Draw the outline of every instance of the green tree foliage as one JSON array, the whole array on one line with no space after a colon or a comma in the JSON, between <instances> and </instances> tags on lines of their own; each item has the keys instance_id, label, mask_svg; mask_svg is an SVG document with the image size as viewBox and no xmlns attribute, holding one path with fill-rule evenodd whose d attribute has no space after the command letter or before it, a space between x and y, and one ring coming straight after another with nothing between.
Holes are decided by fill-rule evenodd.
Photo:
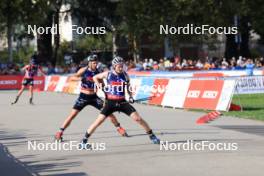
<instances>
[{"instance_id":1,"label":"green tree foliage","mask_svg":"<svg viewBox=\"0 0 264 176\"><path fill-rule=\"evenodd\" d=\"M229 1L225 0L133 0L10 0L0 0L0 31L6 31L8 40L9 52L9 57L12 61L12 38L16 37L20 39L33 36L28 36L20 30L13 30L17 27L23 25L34 24L44 26L51 26L53 22L57 25L61 5L67 3L71 5L70 11L74 19L82 26L105 26L109 35L105 36L81 36L79 41L76 44L77 48L90 50L95 48L103 50L116 49L115 39L119 36L126 37L129 45L130 50L135 59L140 52L142 38L146 36L156 43L163 44L164 38L168 37L176 47L179 43L185 42L198 44L205 42L213 43L215 36L201 35L173 35L165 36L159 34L159 25L182 26L189 24L199 25L206 24L214 26L234 26L234 16L239 17L239 31L242 39L240 43L235 43L235 35L226 35L226 56L229 57L241 55L246 56L250 56L249 48L248 44L251 30L260 35L263 42L264 34L264 22L263 18L264 4L261 0L233 0ZM55 66L58 51L60 46L59 35L55 35L55 46L52 47L51 34L38 36L38 49L44 60L49 59Z\"/></svg>"}]
</instances>

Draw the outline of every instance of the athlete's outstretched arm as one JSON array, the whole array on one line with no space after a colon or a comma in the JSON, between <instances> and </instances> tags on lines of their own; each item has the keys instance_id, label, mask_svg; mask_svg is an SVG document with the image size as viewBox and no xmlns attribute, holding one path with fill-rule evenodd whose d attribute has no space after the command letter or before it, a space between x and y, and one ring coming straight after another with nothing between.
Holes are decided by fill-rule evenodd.
<instances>
[{"instance_id":1,"label":"athlete's outstretched arm","mask_svg":"<svg viewBox=\"0 0 264 176\"><path fill-rule=\"evenodd\" d=\"M28 65L26 65L20 70L25 71L28 67Z\"/></svg>"},{"instance_id":2,"label":"athlete's outstretched arm","mask_svg":"<svg viewBox=\"0 0 264 176\"><path fill-rule=\"evenodd\" d=\"M70 81L80 81L82 76L87 68L88 67L82 67L84 68L80 68L77 72L78 73L76 73L70 77Z\"/></svg>"},{"instance_id":3,"label":"athlete's outstretched arm","mask_svg":"<svg viewBox=\"0 0 264 176\"><path fill-rule=\"evenodd\" d=\"M98 88L102 88L102 85L101 84L103 83L103 79L107 78L108 72L110 71L106 71L102 73L100 73L98 74L93 77L93 80L95 84Z\"/></svg>"},{"instance_id":4,"label":"athlete's outstretched arm","mask_svg":"<svg viewBox=\"0 0 264 176\"><path fill-rule=\"evenodd\" d=\"M42 76L46 76L45 72L43 71L42 67L40 67L38 68Z\"/></svg>"}]
</instances>

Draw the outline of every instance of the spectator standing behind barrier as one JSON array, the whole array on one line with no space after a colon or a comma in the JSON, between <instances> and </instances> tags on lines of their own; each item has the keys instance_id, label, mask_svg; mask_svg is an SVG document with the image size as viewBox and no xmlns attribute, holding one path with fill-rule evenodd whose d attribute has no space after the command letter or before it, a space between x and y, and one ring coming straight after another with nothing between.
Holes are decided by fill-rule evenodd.
<instances>
[{"instance_id":1,"label":"spectator standing behind barrier","mask_svg":"<svg viewBox=\"0 0 264 176\"><path fill-rule=\"evenodd\" d=\"M154 70L159 70L159 66L157 61L154 61L153 66L153 70L156 71Z\"/></svg>"},{"instance_id":2,"label":"spectator standing behind barrier","mask_svg":"<svg viewBox=\"0 0 264 176\"><path fill-rule=\"evenodd\" d=\"M185 68L189 66L186 59L183 59L183 61L181 65L181 68Z\"/></svg>"},{"instance_id":3,"label":"spectator standing behind barrier","mask_svg":"<svg viewBox=\"0 0 264 176\"><path fill-rule=\"evenodd\" d=\"M162 58L159 60L158 69L164 71L165 69L164 60Z\"/></svg>"},{"instance_id":4,"label":"spectator standing behind barrier","mask_svg":"<svg viewBox=\"0 0 264 176\"><path fill-rule=\"evenodd\" d=\"M148 71L152 69L153 60L151 57L148 61L148 59L145 59L145 62L143 64L144 70L147 70Z\"/></svg>"},{"instance_id":5,"label":"spectator standing behind barrier","mask_svg":"<svg viewBox=\"0 0 264 176\"><path fill-rule=\"evenodd\" d=\"M244 67L244 62L242 56L239 56L239 59L237 61L237 67L242 68Z\"/></svg>"},{"instance_id":6,"label":"spectator standing behind barrier","mask_svg":"<svg viewBox=\"0 0 264 176\"><path fill-rule=\"evenodd\" d=\"M200 59L199 59L196 64L195 66L199 69L203 69L204 65L202 63Z\"/></svg>"},{"instance_id":7,"label":"spectator standing behind barrier","mask_svg":"<svg viewBox=\"0 0 264 176\"><path fill-rule=\"evenodd\" d=\"M139 63L136 63L135 68L136 66L135 70L138 71L143 71L144 70L143 63L141 60Z\"/></svg>"},{"instance_id":8,"label":"spectator standing behind barrier","mask_svg":"<svg viewBox=\"0 0 264 176\"><path fill-rule=\"evenodd\" d=\"M164 58L164 65L166 70L169 70L171 68L171 64L170 60L165 57Z\"/></svg>"},{"instance_id":9,"label":"spectator standing behind barrier","mask_svg":"<svg viewBox=\"0 0 264 176\"><path fill-rule=\"evenodd\" d=\"M210 63L206 61L203 68L206 70L210 70L208 69L212 68Z\"/></svg>"},{"instance_id":10,"label":"spectator standing behind barrier","mask_svg":"<svg viewBox=\"0 0 264 176\"><path fill-rule=\"evenodd\" d=\"M223 70L227 70L229 67L229 65L227 61L226 62L226 58L223 58L223 59L221 63L221 67Z\"/></svg>"},{"instance_id":11,"label":"spectator standing behind barrier","mask_svg":"<svg viewBox=\"0 0 264 176\"><path fill-rule=\"evenodd\" d=\"M146 70L147 70L148 65L148 61L147 57L144 61L143 65L143 69Z\"/></svg>"},{"instance_id":12,"label":"spectator standing behind barrier","mask_svg":"<svg viewBox=\"0 0 264 176\"><path fill-rule=\"evenodd\" d=\"M47 75L56 74L55 70L52 64L50 63L48 63L48 66Z\"/></svg>"},{"instance_id":13,"label":"spectator standing behind barrier","mask_svg":"<svg viewBox=\"0 0 264 176\"><path fill-rule=\"evenodd\" d=\"M253 70L255 66L255 64L254 64L252 59L248 59L246 63L246 72L247 76L253 76Z\"/></svg>"},{"instance_id":14,"label":"spectator standing behind barrier","mask_svg":"<svg viewBox=\"0 0 264 176\"><path fill-rule=\"evenodd\" d=\"M233 60L233 58L230 62L230 67L228 67L232 70L235 70L236 68L236 60Z\"/></svg>"}]
</instances>

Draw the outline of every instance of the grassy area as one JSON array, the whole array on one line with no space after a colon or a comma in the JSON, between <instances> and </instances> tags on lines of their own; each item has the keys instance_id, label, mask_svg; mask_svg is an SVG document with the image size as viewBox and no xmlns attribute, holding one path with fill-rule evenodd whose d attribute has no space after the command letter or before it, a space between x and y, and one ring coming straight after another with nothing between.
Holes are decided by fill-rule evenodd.
<instances>
[{"instance_id":1,"label":"grassy area","mask_svg":"<svg viewBox=\"0 0 264 176\"><path fill-rule=\"evenodd\" d=\"M264 94L247 94L243 95L234 95L232 102L233 103L238 105L242 105L243 109L243 112L237 111L224 112L223 114L229 116L233 116L237 117L253 119L260 120L264 121Z\"/></svg>"}]
</instances>

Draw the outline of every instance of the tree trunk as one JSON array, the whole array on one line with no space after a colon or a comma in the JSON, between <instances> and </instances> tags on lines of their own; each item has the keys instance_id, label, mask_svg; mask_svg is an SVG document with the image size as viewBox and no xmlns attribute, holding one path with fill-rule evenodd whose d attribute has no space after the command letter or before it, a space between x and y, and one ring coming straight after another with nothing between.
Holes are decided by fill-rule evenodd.
<instances>
[{"instance_id":1,"label":"tree trunk","mask_svg":"<svg viewBox=\"0 0 264 176\"><path fill-rule=\"evenodd\" d=\"M8 54L9 62L13 62L13 33L14 35L13 23L11 18L8 14L7 25L7 31L8 47Z\"/></svg>"},{"instance_id":2,"label":"tree trunk","mask_svg":"<svg viewBox=\"0 0 264 176\"><path fill-rule=\"evenodd\" d=\"M54 49L52 63L54 65L56 65L57 60L58 56L58 52L60 45L60 38L59 29L60 31L59 26L59 10L55 13L54 20L54 26L58 27L57 28L57 34L54 35Z\"/></svg>"},{"instance_id":3,"label":"tree trunk","mask_svg":"<svg viewBox=\"0 0 264 176\"><path fill-rule=\"evenodd\" d=\"M242 17L241 22L241 29L242 27L241 37L242 41L240 47L240 55L244 57L249 57L251 56L249 48L249 42L250 32L250 28L248 24L249 20L247 17Z\"/></svg>"},{"instance_id":4,"label":"tree trunk","mask_svg":"<svg viewBox=\"0 0 264 176\"><path fill-rule=\"evenodd\" d=\"M117 56L117 46L116 41L117 33L116 29L112 24L112 46L113 44L112 48L112 52L113 58L116 54Z\"/></svg>"},{"instance_id":5,"label":"tree trunk","mask_svg":"<svg viewBox=\"0 0 264 176\"><path fill-rule=\"evenodd\" d=\"M137 62L138 58L138 43L136 39L136 37L134 34L133 39L133 56L134 62Z\"/></svg>"},{"instance_id":6,"label":"tree trunk","mask_svg":"<svg viewBox=\"0 0 264 176\"><path fill-rule=\"evenodd\" d=\"M55 67L57 60L58 56L58 52L60 45L60 34L59 23L60 18L59 18L61 6L62 6L62 0L58 0L56 5L56 7L57 5L55 14L54 19L54 23L53 23L57 28L57 32L54 36L54 50L53 54L54 54L53 56L52 63Z\"/></svg>"},{"instance_id":7,"label":"tree trunk","mask_svg":"<svg viewBox=\"0 0 264 176\"><path fill-rule=\"evenodd\" d=\"M52 46L52 36L50 32L47 34L37 35L37 47L39 55L39 58L38 58L40 62L45 62L49 61L50 62L54 65L54 62L52 60L53 53ZM52 25L52 20L53 12L50 12L46 21L46 22L42 25L46 27L47 26L51 27Z\"/></svg>"},{"instance_id":8,"label":"tree trunk","mask_svg":"<svg viewBox=\"0 0 264 176\"><path fill-rule=\"evenodd\" d=\"M230 57L234 57L238 58L238 56L246 57L250 57L249 43L250 31L250 26L248 25L249 21L249 18L245 16L244 16L239 19L241 19L238 24L239 24L240 39L238 40L235 39L236 35L226 35L227 39L226 40L226 46L225 57L228 59L232 58Z\"/></svg>"},{"instance_id":9,"label":"tree trunk","mask_svg":"<svg viewBox=\"0 0 264 176\"><path fill-rule=\"evenodd\" d=\"M239 58L238 57L238 45L235 41L235 35L231 34L227 34L229 35L226 35L226 43L225 52L225 56L228 60L229 59L233 57Z\"/></svg>"}]
</instances>

